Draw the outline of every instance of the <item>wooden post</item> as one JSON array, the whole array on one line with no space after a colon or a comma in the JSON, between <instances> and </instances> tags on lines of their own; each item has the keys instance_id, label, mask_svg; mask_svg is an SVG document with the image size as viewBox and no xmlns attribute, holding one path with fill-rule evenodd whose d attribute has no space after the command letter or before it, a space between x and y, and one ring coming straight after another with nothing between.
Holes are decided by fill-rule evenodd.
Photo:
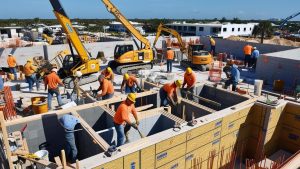
<instances>
[{"instance_id":1,"label":"wooden post","mask_svg":"<svg viewBox=\"0 0 300 169\"><path fill-rule=\"evenodd\" d=\"M66 158L65 151L63 150L61 150L61 154L62 164L63 169L66 169L67 163L66 162Z\"/></svg>"},{"instance_id":2,"label":"wooden post","mask_svg":"<svg viewBox=\"0 0 300 169\"><path fill-rule=\"evenodd\" d=\"M76 169L80 169L79 160L76 160Z\"/></svg>"},{"instance_id":3,"label":"wooden post","mask_svg":"<svg viewBox=\"0 0 300 169\"><path fill-rule=\"evenodd\" d=\"M5 125L4 115L2 111L0 111L0 123L3 135L3 140L6 151L7 157L8 162L9 166L10 169L14 169L13 162L11 161L12 157L12 156L8 139L8 135L6 126Z\"/></svg>"}]
</instances>

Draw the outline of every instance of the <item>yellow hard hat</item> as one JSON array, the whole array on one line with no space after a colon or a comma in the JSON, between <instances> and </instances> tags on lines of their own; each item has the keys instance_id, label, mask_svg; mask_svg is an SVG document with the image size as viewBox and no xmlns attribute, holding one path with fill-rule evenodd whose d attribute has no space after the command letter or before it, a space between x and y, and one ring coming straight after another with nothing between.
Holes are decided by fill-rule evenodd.
<instances>
[{"instance_id":1,"label":"yellow hard hat","mask_svg":"<svg viewBox=\"0 0 300 169\"><path fill-rule=\"evenodd\" d=\"M176 80L175 83L177 87L181 87L182 85L182 80Z\"/></svg>"},{"instance_id":2,"label":"yellow hard hat","mask_svg":"<svg viewBox=\"0 0 300 169\"><path fill-rule=\"evenodd\" d=\"M127 73L124 74L124 79L127 80L129 79L129 74Z\"/></svg>"},{"instance_id":3,"label":"yellow hard hat","mask_svg":"<svg viewBox=\"0 0 300 169\"><path fill-rule=\"evenodd\" d=\"M107 67L107 71L110 72L112 72L112 69L109 67Z\"/></svg>"},{"instance_id":4,"label":"yellow hard hat","mask_svg":"<svg viewBox=\"0 0 300 169\"><path fill-rule=\"evenodd\" d=\"M128 99L134 103L136 102L136 94L134 93L129 93L127 97L127 99Z\"/></svg>"},{"instance_id":5,"label":"yellow hard hat","mask_svg":"<svg viewBox=\"0 0 300 169\"><path fill-rule=\"evenodd\" d=\"M187 74L191 74L193 72L192 68L188 67L186 70L186 72Z\"/></svg>"},{"instance_id":6,"label":"yellow hard hat","mask_svg":"<svg viewBox=\"0 0 300 169\"><path fill-rule=\"evenodd\" d=\"M34 59L28 59L27 62L31 62L32 64L33 60Z\"/></svg>"}]
</instances>

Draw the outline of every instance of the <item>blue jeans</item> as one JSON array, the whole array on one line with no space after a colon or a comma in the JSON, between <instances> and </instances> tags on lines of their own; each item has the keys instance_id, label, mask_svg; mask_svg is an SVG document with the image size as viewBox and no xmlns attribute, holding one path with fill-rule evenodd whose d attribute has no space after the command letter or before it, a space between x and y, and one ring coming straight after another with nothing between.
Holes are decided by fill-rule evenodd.
<instances>
[{"instance_id":1,"label":"blue jeans","mask_svg":"<svg viewBox=\"0 0 300 169\"><path fill-rule=\"evenodd\" d=\"M4 82L1 74L0 77L0 90L3 90L4 86Z\"/></svg>"},{"instance_id":2,"label":"blue jeans","mask_svg":"<svg viewBox=\"0 0 300 169\"><path fill-rule=\"evenodd\" d=\"M126 123L125 128L123 124L120 125L115 123L114 124L117 134L117 147L118 147L124 144L125 142L125 134L130 130L131 126L127 124Z\"/></svg>"},{"instance_id":3,"label":"blue jeans","mask_svg":"<svg viewBox=\"0 0 300 169\"><path fill-rule=\"evenodd\" d=\"M136 93L137 91L136 86L134 85L131 87L129 87L126 83L125 90L126 95L127 94L132 93Z\"/></svg>"},{"instance_id":4,"label":"blue jeans","mask_svg":"<svg viewBox=\"0 0 300 169\"><path fill-rule=\"evenodd\" d=\"M215 54L215 46L211 46L211 51L214 56Z\"/></svg>"},{"instance_id":5,"label":"blue jeans","mask_svg":"<svg viewBox=\"0 0 300 169\"><path fill-rule=\"evenodd\" d=\"M225 82L225 87L228 88L232 83L232 91L236 91L236 89L238 82L233 81L235 80L230 79Z\"/></svg>"},{"instance_id":6,"label":"blue jeans","mask_svg":"<svg viewBox=\"0 0 300 169\"><path fill-rule=\"evenodd\" d=\"M66 144L66 155L69 162L74 163L76 162L78 152L77 149L76 145L75 140L74 132L67 132L67 130L65 134Z\"/></svg>"},{"instance_id":7,"label":"blue jeans","mask_svg":"<svg viewBox=\"0 0 300 169\"><path fill-rule=\"evenodd\" d=\"M167 72L172 72L172 64L173 60L169 59L167 59Z\"/></svg>"},{"instance_id":8,"label":"blue jeans","mask_svg":"<svg viewBox=\"0 0 300 169\"><path fill-rule=\"evenodd\" d=\"M112 98L114 95L114 93L110 93L112 94L107 94L104 96L102 96L102 100L106 100Z\"/></svg>"},{"instance_id":9,"label":"blue jeans","mask_svg":"<svg viewBox=\"0 0 300 169\"><path fill-rule=\"evenodd\" d=\"M53 108L51 107L53 94L56 94L57 100L60 107L62 104L62 99L60 94L58 90L58 88L56 89L48 89L48 110L50 110Z\"/></svg>"},{"instance_id":10,"label":"blue jeans","mask_svg":"<svg viewBox=\"0 0 300 169\"><path fill-rule=\"evenodd\" d=\"M10 72L10 73L14 74L14 79L17 80L17 72L16 67L11 67L9 68Z\"/></svg>"},{"instance_id":11,"label":"blue jeans","mask_svg":"<svg viewBox=\"0 0 300 169\"><path fill-rule=\"evenodd\" d=\"M167 92L163 90L165 89L161 88L159 92L160 96L160 106L163 106L164 107L169 105L169 101L167 97Z\"/></svg>"},{"instance_id":12,"label":"blue jeans","mask_svg":"<svg viewBox=\"0 0 300 169\"><path fill-rule=\"evenodd\" d=\"M26 80L26 81L29 85L29 91L31 92L33 88L34 83L36 83L36 87L38 91L40 86L39 83L39 82L36 77L36 74L34 74L30 76L25 76Z\"/></svg>"}]
</instances>

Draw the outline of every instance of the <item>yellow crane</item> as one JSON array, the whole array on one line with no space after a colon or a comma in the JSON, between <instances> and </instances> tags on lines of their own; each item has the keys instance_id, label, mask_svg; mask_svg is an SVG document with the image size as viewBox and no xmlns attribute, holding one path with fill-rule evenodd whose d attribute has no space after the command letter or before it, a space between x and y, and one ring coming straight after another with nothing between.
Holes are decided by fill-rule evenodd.
<instances>
[{"instance_id":1,"label":"yellow crane","mask_svg":"<svg viewBox=\"0 0 300 169\"><path fill-rule=\"evenodd\" d=\"M162 31L169 33L175 37L176 37L180 46L181 53L182 52L187 54L187 59L183 60L182 60L180 64L185 67L192 67L197 69L203 71L209 70L212 62L213 62L213 58L211 54L207 51L204 50L204 45L202 44L189 44L187 49L179 33L175 30L167 27L161 23L158 27L155 40L153 44L153 46L154 48L156 44L158 39L160 36Z\"/></svg>"},{"instance_id":2,"label":"yellow crane","mask_svg":"<svg viewBox=\"0 0 300 169\"><path fill-rule=\"evenodd\" d=\"M71 22L63 8L59 0L50 0L51 6L52 4L54 14L61 25L63 30L66 34L69 41L70 50L72 55L66 55L63 60L62 67L58 72L60 77L64 79L64 83L68 85L71 89L74 85L73 78L78 70L81 72L83 76L80 82L80 85L92 82L97 80L97 76L89 76L100 71L100 64L98 59L92 58L82 43L76 31L73 27ZM73 48L74 47L77 53L77 54L74 53Z\"/></svg>"},{"instance_id":3,"label":"yellow crane","mask_svg":"<svg viewBox=\"0 0 300 169\"><path fill-rule=\"evenodd\" d=\"M151 45L149 41L129 22L110 0L102 0L102 1L105 5L108 11L109 12L114 15L117 20L122 23L122 24L127 30L130 33L141 42L141 43L140 47L137 42L134 40L136 47L137 45L137 50L134 50L133 44L117 45L116 46L114 50L114 60L109 62L109 66L114 69L116 69L117 73L122 74L126 73L126 72L135 70L144 69L151 69L153 68L153 64L152 62L154 58L153 50L151 49Z\"/></svg>"}]
</instances>

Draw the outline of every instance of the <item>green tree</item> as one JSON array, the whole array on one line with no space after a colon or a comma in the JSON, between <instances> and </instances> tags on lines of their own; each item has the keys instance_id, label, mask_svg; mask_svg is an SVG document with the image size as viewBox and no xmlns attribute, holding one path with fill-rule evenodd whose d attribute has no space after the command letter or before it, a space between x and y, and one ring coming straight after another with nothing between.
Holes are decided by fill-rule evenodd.
<instances>
[{"instance_id":1,"label":"green tree","mask_svg":"<svg viewBox=\"0 0 300 169\"><path fill-rule=\"evenodd\" d=\"M274 28L273 30L272 23L269 21L262 21L264 22L260 22L256 29L257 30L253 30L256 31L252 34L257 35L259 34L261 39L261 43L265 42L264 41L264 38L267 37L272 37L274 33Z\"/></svg>"},{"instance_id":2,"label":"green tree","mask_svg":"<svg viewBox=\"0 0 300 169\"><path fill-rule=\"evenodd\" d=\"M223 18L219 21L222 23L227 22L227 19L225 17L221 17Z\"/></svg>"},{"instance_id":3,"label":"green tree","mask_svg":"<svg viewBox=\"0 0 300 169\"><path fill-rule=\"evenodd\" d=\"M240 24L241 22L241 20L239 18L235 17L234 19L233 17L232 23Z\"/></svg>"}]
</instances>

